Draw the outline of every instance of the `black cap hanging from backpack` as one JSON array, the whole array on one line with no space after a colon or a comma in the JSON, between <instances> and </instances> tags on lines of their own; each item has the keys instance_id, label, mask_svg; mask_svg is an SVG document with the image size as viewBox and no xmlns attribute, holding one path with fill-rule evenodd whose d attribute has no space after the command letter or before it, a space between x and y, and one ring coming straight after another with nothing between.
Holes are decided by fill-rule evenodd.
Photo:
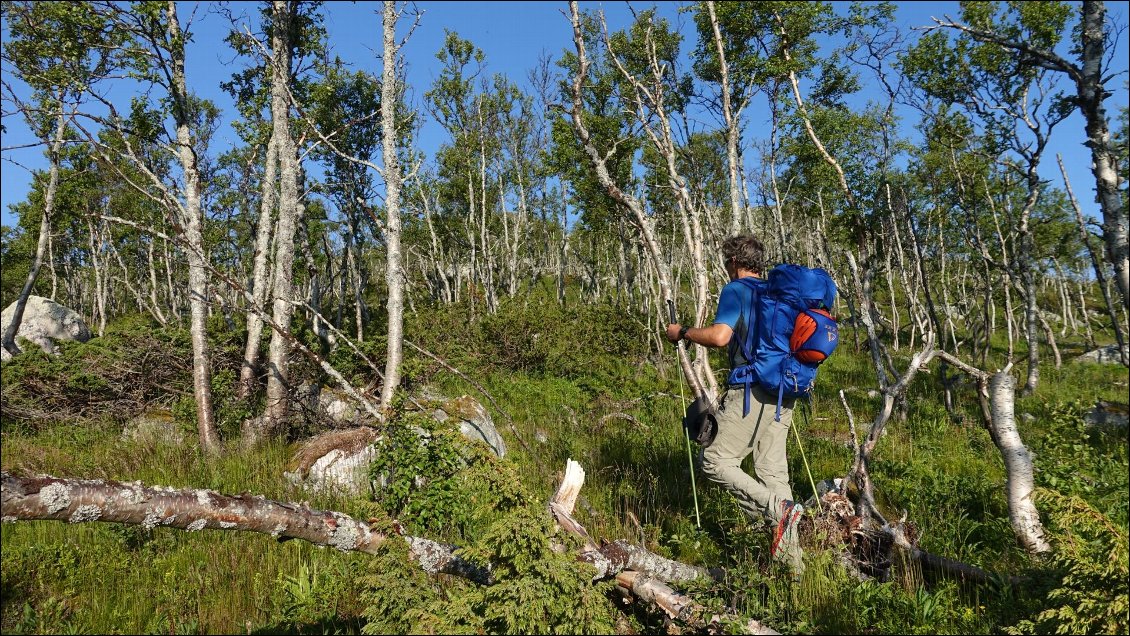
<instances>
[{"instance_id":1,"label":"black cap hanging from backpack","mask_svg":"<svg viewBox=\"0 0 1130 636\"><path fill-rule=\"evenodd\" d=\"M689 406L683 419L683 426L687 433L688 437L704 447L708 446L712 443L717 432L717 420L711 403L704 397L698 397Z\"/></svg>"}]
</instances>

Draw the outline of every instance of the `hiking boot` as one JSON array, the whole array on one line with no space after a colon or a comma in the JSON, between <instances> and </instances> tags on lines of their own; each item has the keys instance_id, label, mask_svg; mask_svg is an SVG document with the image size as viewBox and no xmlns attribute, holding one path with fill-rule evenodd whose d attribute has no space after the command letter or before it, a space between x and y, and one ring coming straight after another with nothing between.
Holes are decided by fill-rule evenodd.
<instances>
[{"instance_id":1,"label":"hiking boot","mask_svg":"<svg viewBox=\"0 0 1130 636\"><path fill-rule=\"evenodd\" d=\"M799 541L799 523L804 511L803 504L787 500L781 501L782 515L775 532L770 554L772 558L786 563L791 566L797 578L803 571L802 552Z\"/></svg>"}]
</instances>

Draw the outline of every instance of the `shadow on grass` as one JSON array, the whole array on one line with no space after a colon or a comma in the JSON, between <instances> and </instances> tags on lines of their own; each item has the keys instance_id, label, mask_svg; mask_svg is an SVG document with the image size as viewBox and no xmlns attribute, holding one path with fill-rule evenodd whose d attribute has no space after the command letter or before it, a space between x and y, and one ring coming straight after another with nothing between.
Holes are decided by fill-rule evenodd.
<instances>
[{"instance_id":1,"label":"shadow on grass","mask_svg":"<svg viewBox=\"0 0 1130 636\"><path fill-rule=\"evenodd\" d=\"M342 634L360 634L362 628L365 623L362 619L356 617L348 618L326 619L314 622L294 624L288 623L278 623L251 629L248 633L255 635L319 635Z\"/></svg>"}]
</instances>

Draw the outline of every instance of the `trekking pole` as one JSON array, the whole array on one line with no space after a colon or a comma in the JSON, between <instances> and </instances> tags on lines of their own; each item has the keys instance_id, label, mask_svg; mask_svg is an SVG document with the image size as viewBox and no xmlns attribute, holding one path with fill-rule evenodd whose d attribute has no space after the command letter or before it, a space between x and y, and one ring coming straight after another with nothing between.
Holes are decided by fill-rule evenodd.
<instances>
[{"instance_id":1,"label":"trekking pole","mask_svg":"<svg viewBox=\"0 0 1130 636\"><path fill-rule=\"evenodd\" d=\"M804 464L813 489L817 504L818 510L822 513L822 506L820 500L820 495L816 487L813 476L806 458L799 434L795 425L790 427L792 428L796 438L797 444L801 454L802 458ZM802 400L802 407L801 411L805 421L806 428L811 428L808 413L811 405L806 401Z\"/></svg>"},{"instance_id":2,"label":"trekking pole","mask_svg":"<svg viewBox=\"0 0 1130 636\"><path fill-rule=\"evenodd\" d=\"M689 432L684 424L683 427L688 457L688 463L690 474L695 511L696 523L696 528L701 529L701 523L693 461ZM687 409L684 392L684 380L682 370L678 368L678 343L676 343L676 362L677 372L680 382L680 400L683 407L683 416L685 421ZM673 300L669 299L667 301L669 312L670 323L674 324L677 322Z\"/></svg>"}]
</instances>

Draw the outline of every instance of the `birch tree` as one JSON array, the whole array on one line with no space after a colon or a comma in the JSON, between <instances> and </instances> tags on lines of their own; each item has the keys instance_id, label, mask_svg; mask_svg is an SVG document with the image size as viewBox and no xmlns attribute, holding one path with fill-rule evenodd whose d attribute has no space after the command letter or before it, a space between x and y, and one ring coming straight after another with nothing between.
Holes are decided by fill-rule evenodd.
<instances>
[{"instance_id":1,"label":"birch tree","mask_svg":"<svg viewBox=\"0 0 1130 636\"><path fill-rule=\"evenodd\" d=\"M116 37L105 31L104 20L93 11L88 3L10 2L3 5L3 16L11 37L2 52L5 63L15 70L16 76L33 90L32 102L26 102L18 97L10 83L4 82L2 98L24 117L27 124L47 150L49 168L36 248L32 263L15 304L11 322L0 326L0 346L10 355L21 353L14 339L21 324L25 307L45 260L51 232L51 222L58 187L62 146L67 136L68 109L73 109L88 85L100 79L114 69Z\"/></svg>"},{"instance_id":2,"label":"birch tree","mask_svg":"<svg viewBox=\"0 0 1130 636\"><path fill-rule=\"evenodd\" d=\"M699 36L699 45L696 51L696 69L703 78L718 84L725 132L729 187L730 219L730 234L737 234L740 230L747 202L743 201L742 188L743 171L741 147L741 113L749 103L752 74L741 62L749 58L748 54L749 48L742 46L741 37L734 38L735 30L729 22L723 27L723 21L727 15L733 16L741 14L740 2L719 3L707 1L698 5L695 15ZM740 77L734 78L730 67L735 62L734 67Z\"/></svg>"},{"instance_id":3,"label":"birch tree","mask_svg":"<svg viewBox=\"0 0 1130 636\"><path fill-rule=\"evenodd\" d=\"M676 65L680 38L668 28L667 21L656 19L653 10L639 13L628 32L610 35L603 21L605 43L611 64L616 68L624 85L621 96L625 109L632 113L641 131L657 155L659 185L670 193L678 212L676 224L682 231L683 246L689 257L691 274L691 287L694 300L694 324L700 324L707 319L709 287L705 257L704 220L700 202L691 197L691 185L682 173L677 157L680 150L675 133L675 119L686 107L689 100L689 77L679 77ZM709 364L706 348L695 344L695 364L700 381L705 384L710 394L717 394L718 388Z\"/></svg>"},{"instance_id":4,"label":"birch tree","mask_svg":"<svg viewBox=\"0 0 1130 636\"><path fill-rule=\"evenodd\" d=\"M1071 51L1079 60L1074 62L1055 51L1061 34L1066 32L1066 21L1070 7L1065 3L1010 4L1006 10L998 3L980 3L963 11L962 21L934 19L938 26L958 31L974 40L1005 49L1024 65L1034 66L1065 75L1075 87L1075 95L1061 102L1060 109L1077 108L1083 117L1087 139L1086 145L1091 151L1091 168L1096 184L1095 192L1103 217L1103 235L1107 257L1114 270L1114 279L1123 301L1124 308L1130 310L1130 252L1126 203L1121 190L1126 175L1118 171L1118 151L1112 139L1105 103L1111 93L1105 85L1117 75L1110 72L1113 59L1114 31L1106 19L1105 3L1101 0L1085 0L1080 7L1080 23L1076 29ZM1034 38L1031 29L1039 29Z\"/></svg>"},{"instance_id":5,"label":"birch tree","mask_svg":"<svg viewBox=\"0 0 1130 636\"><path fill-rule=\"evenodd\" d=\"M979 41L963 34L951 42L944 31L933 31L922 38L902 59L903 70L926 93L944 102L961 104L981 125L985 136L990 137L1000 161L1023 186L1022 203L1014 204L1008 199L1003 210L1012 213L1017 233L1014 255L1015 273L1024 291L1028 370L1023 390L1026 394L1035 391L1039 377L1039 308L1037 304L1035 245L1032 229L1032 217L1039 203L1043 187L1038 170L1054 127L1070 114L1058 94L1050 71L999 43ZM962 15L976 23L1007 19L1007 30L1041 48L1054 48L1062 38L1068 11L1067 6L1050 4L1022 5L1015 16L1001 16L993 4L966 5Z\"/></svg>"},{"instance_id":6,"label":"birch tree","mask_svg":"<svg viewBox=\"0 0 1130 636\"><path fill-rule=\"evenodd\" d=\"M275 240L273 295L273 323L289 328L293 311L293 268L296 226L299 213L298 170L298 157L290 125L290 107L291 23L293 6L289 0L276 0L272 3L271 26L271 87L272 141L275 145L280 165L279 170L278 224ZM273 330L267 360L269 368L264 419L264 426L268 434L276 434L284 426L289 410L289 368L290 342L282 333Z\"/></svg>"},{"instance_id":7,"label":"birch tree","mask_svg":"<svg viewBox=\"0 0 1130 636\"><path fill-rule=\"evenodd\" d=\"M172 131L165 129L165 114L151 110L144 101L134 101L128 118L122 116L115 104L93 91L86 94L110 112L106 116L87 109L76 113L75 125L92 145L103 166L110 169L141 195L159 203L168 213L170 223L182 237L188 263L188 287L193 355L193 381L199 439L204 452L214 454L221 451L213 413L210 355L205 326L211 297L209 291L208 256L204 242L200 167L206 139L200 121L208 106L189 91L185 65L189 29L181 27L175 2L158 0L124 5L107 2L90 3L89 11L107 24L106 29L120 39L121 45L112 49L122 58L122 65L147 85L162 91L168 100ZM172 156L180 164L179 181L157 168L162 159ZM112 134L117 146L111 146L91 129L96 125ZM141 143L154 145L161 157L153 157L142 151ZM129 172L122 168L123 162L132 166ZM77 118L92 122L84 126Z\"/></svg>"},{"instance_id":8,"label":"birch tree","mask_svg":"<svg viewBox=\"0 0 1130 636\"><path fill-rule=\"evenodd\" d=\"M570 13L576 55L572 62L574 74L568 90L572 106L566 111L577 140L584 152L600 186L612 200L629 211L631 218L650 257L658 279L661 299L665 302L673 302L675 289L671 281L671 273L661 250L653 219L646 211L641 200L625 190L622 184L617 183L609 169L609 159L618 149L619 142L596 139L590 130L584 105L584 85L589 80L590 62L587 52L587 44L580 14L576 2L570 2ZM696 397L702 396L712 403L716 396L708 393L681 341L677 345L680 365ZM597 143L607 144L612 147L598 148Z\"/></svg>"},{"instance_id":9,"label":"birch tree","mask_svg":"<svg viewBox=\"0 0 1130 636\"><path fill-rule=\"evenodd\" d=\"M402 173L398 155L397 112L400 103L399 60L398 55L400 46L396 38L396 26L399 16L396 0L385 0L382 17L383 51L382 62L383 66L381 94L382 152L384 168L386 222L385 231L387 255L386 278L388 289L387 311L388 315L388 335L387 354L381 396L381 406L386 410L390 407L394 393L399 384L403 341L404 281L405 274L402 268L400 202L402 183Z\"/></svg>"}]
</instances>

